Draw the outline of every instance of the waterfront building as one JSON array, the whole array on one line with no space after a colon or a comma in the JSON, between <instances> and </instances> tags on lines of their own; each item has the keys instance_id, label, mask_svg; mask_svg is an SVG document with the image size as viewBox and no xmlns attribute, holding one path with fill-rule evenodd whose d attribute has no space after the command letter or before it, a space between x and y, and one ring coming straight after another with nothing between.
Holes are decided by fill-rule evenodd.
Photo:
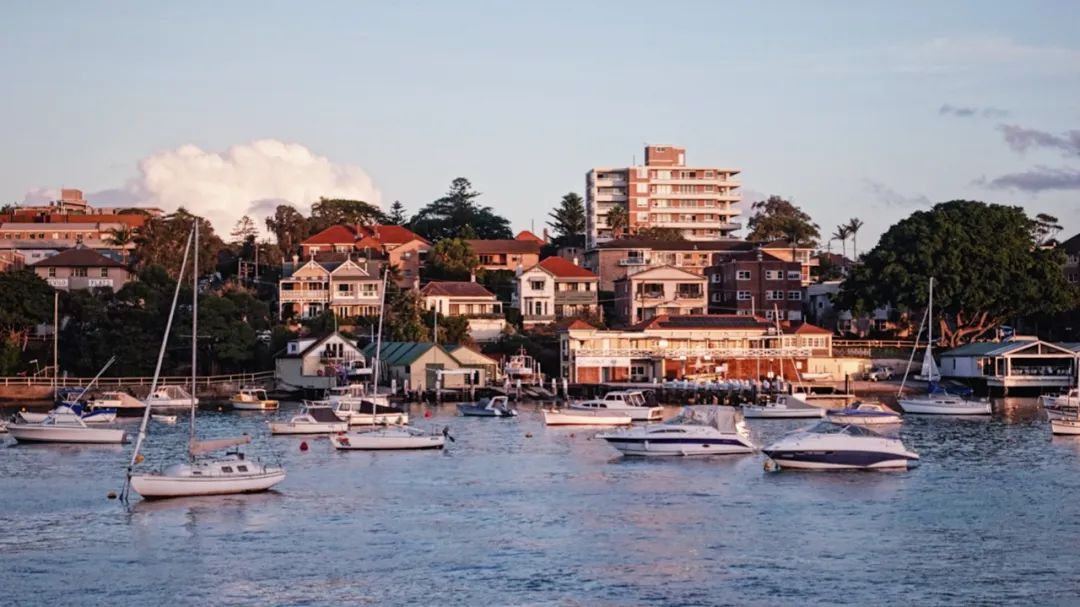
<instances>
[{"instance_id":1,"label":"waterfront building","mask_svg":"<svg viewBox=\"0 0 1080 607\"><path fill-rule=\"evenodd\" d=\"M832 332L804 323L783 323L781 333L773 322L760 317L731 315L660 316L622 330L601 330L582 322L573 322L560 332L560 360L563 377L574 383L652 382L685 378L703 379L732 378L745 379L777 375L793 381L797 373L819 373L841 378L847 373L856 373L864 363L860 359L832 358Z\"/></svg>"},{"instance_id":2,"label":"waterfront building","mask_svg":"<svg viewBox=\"0 0 1080 607\"><path fill-rule=\"evenodd\" d=\"M513 304L520 309L525 328L551 323L564 318L598 314L598 277L590 271L561 257L549 257L521 272L517 278Z\"/></svg>"},{"instance_id":3,"label":"waterfront building","mask_svg":"<svg viewBox=\"0 0 1080 607\"><path fill-rule=\"evenodd\" d=\"M456 345L447 345L446 348L459 362L465 368L476 368L483 369L485 373L484 377L489 381L499 381L501 378L501 374L497 360L480 352L475 348L458 344Z\"/></svg>"},{"instance_id":4,"label":"waterfront building","mask_svg":"<svg viewBox=\"0 0 1080 607\"><path fill-rule=\"evenodd\" d=\"M469 333L473 340L480 342L495 341L501 336L506 326L502 304L494 294L478 283L467 281L431 281L420 290L425 308L436 311L445 316L458 316L466 318L469 324Z\"/></svg>"},{"instance_id":5,"label":"waterfront building","mask_svg":"<svg viewBox=\"0 0 1080 607\"><path fill-rule=\"evenodd\" d=\"M349 253L324 253L302 262L296 255L292 261L283 263L282 277L279 281L279 317L310 318L329 311L342 318L362 316L378 316L381 310L382 264L363 259L352 259Z\"/></svg>"},{"instance_id":6,"label":"waterfront building","mask_svg":"<svg viewBox=\"0 0 1080 607\"><path fill-rule=\"evenodd\" d=\"M661 266L634 273L615 281L615 314L625 325L648 320L660 316L672 316L701 315L706 313L707 302L706 289L706 279L701 275L669 266Z\"/></svg>"},{"instance_id":7,"label":"waterfront building","mask_svg":"<svg viewBox=\"0 0 1080 607\"><path fill-rule=\"evenodd\" d=\"M455 357L445 346L429 342L383 342L379 357L380 377L378 382L382 385L390 385L393 381L402 390L407 385L409 390L422 392L439 388L457 390L466 389L471 386L484 386L488 377L486 369L487 361L472 366ZM375 358L376 344L368 344L363 353L370 359Z\"/></svg>"},{"instance_id":8,"label":"waterfront building","mask_svg":"<svg viewBox=\"0 0 1080 607\"><path fill-rule=\"evenodd\" d=\"M853 334L865 336L873 332L881 332L897 330L898 324L890 320L892 308L887 305L876 309L871 313L857 318L848 310L836 308L834 302L841 289L842 280L832 280L809 285L806 289L806 318L817 325L834 330L843 334Z\"/></svg>"},{"instance_id":9,"label":"waterfront building","mask_svg":"<svg viewBox=\"0 0 1080 607\"><path fill-rule=\"evenodd\" d=\"M278 389L289 391L304 390L324 390L337 385L343 385L352 379L369 379L370 369L366 358L355 342L335 331L326 335L303 337L287 342L285 353L275 359L275 366Z\"/></svg>"},{"instance_id":10,"label":"waterfront building","mask_svg":"<svg viewBox=\"0 0 1080 607\"><path fill-rule=\"evenodd\" d=\"M479 268L489 271L516 271L533 266L539 262L540 254L543 243L540 239L528 232L522 232L514 239L470 239L466 241L479 261Z\"/></svg>"},{"instance_id":11,"label":"waterfront building","mask_svg":"<svg viewBox=\"0 0 1080 607\"><path fill-rule=\"evenodd\" d=\"M127 266L88 248L77 247L60 252L33 263L30 267L36 274L48 282L53 288L64 291L99 288L108 288L117 291L133 279Z\"/></svg>"},{"instance_id":12,"label":"waterfront building","mask_svg":"<svg viewBox=\"0 0 1080 607\"><path fill-rule=\"evenodd\" d=\"M763 249L748 251L735 251L717 255L714 265L704 270L708 280L709 302L709 312L716 314L759 315L769 320L776 319L794 321L803 320L804 289L801 278L801 267L799 263L781 259Z\"/></svg>"},{"instance_id":13,"label":"waterfront building","mask_svg":"<svg viewBox=\"0 0 1080 607\"><path fill-rule=\"evenodd\" d=\"M328 253L348 253L355 257L386 262L398 268L400 275L397 285L403 288L412 288L418 284L421 270L431 249L431 243L405 227L394 225L380 225L342 224L329 227L301 242L301 251L304 259L310 259Z\"/></svg>"},{"instance_id":14,"label":"waterfront building","mask_svg":"<svg viewBox=\"0 0 1080 607\"><path fill-rule=\"evenodd\" d=\"M738 206L740 196L737 190L740 184L733 180L740 170L720 167L687 167L685 149L669 145L646 145L643 165L624 167L599 167L591 169L586 176L586 224L587 248L619 236L615 234L607 220L608 214L614 207L621 207L626 211L627 223L622 231L631 234L646 228L669 228L677 230L686 238L692 240L714 240L728 238L742 226L734 220L740 213Z\"/></svg>"},{"instance_id":15,"label":"waterfront building","mask_svg":"<svg viewBox=\"0 0 1080 607\"><path fill-rule=\"evenodd\" d=\"M940 371L943 377L982 382L989 388L1009 389L1014 388L1063 388L1074 386L1078 365L1078 352L1067 344L1059 344L1043 341L1033 337L1019 336L1003 342L977 342L964 345L941 353Z\"/></svg>"},{"instance_id":16,"label":"waterfront building","mask_svg":"<svg viewBox=\"0 0 1080 607\"><path fill-rule=\"evenodd\" d=\"M669 266L704 276L705 269L717 263L721 255L733 251L751 251L755 244L746 241L738 240L700 241L671 241L630 237L598 243L584 254L583 265L598 275L601 291L614 291L614 282L632 273L656 267Z\"/></svg>"},{"instance_id":17,"label":"waterfront building","mask_svg":"<svg viewBox=\"0 0 1080 607\"><path fill-rule=\"evenodd\" d=\"M1066 278L1070 283L1075 284L1080 283L1080 233L1059 244L1066 256L1066 261L1063 270Z\"/></svg>"}]
</instances>

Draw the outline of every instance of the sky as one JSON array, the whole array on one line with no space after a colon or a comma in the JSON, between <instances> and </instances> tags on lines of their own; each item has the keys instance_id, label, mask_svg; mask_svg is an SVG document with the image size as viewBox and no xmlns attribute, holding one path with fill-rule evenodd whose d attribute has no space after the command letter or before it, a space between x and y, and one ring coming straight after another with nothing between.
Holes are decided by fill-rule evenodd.
<instances>
[{"instance_id":1,"label":"sky","mask_svg":"<svg viewBox=\"0 0 1080 607\"><path fill-rule=\"evenodd\" d=\"M358 197L387 206L398 199L412 212L442 195L454 177L466 176L483 195L479 200L510 219L515 229L542 229L551 209L567 191L582 193L589 168L640 163L645 142L686 146L688 164L740 168L746 215L751 201L774 193L791 199L814 217L826 239L842 221L861 218L860 251L870 247L891 224L936 202L960 198L1019 205L1059 217L1068 237L1080 227L1080 2L973 2L487 2L460 0L453 2L42 2L8 4L0 21L0 202L48 200L61 186L82 188L91 202L187 206L209 216L221 234L244 212L261 219L281 200L304 209L320 195Z\"/></svg>"}]
</instances>

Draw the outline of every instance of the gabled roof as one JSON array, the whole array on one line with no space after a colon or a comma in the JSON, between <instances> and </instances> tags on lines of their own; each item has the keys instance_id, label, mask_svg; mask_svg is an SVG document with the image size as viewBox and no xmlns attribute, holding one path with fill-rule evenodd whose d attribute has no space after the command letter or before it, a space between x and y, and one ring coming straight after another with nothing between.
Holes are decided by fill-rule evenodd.
<instances>
[{"instance_id":1,"label":"gabled roof","mask_svg":"<svg viewBox=\"0 0 1080 607\"><path fill-rule=\"evenodd\" d=\"M706 281L706 277L669 265L655 267L632 274L628 274L615 280L615 282L626 281L651 278L655 279L654 275L661 273L672 272L676 273L685 277L685 278L672 277L671 279L678 280L683 280L692 279L696 281Z\"/></svg>"},{"instance_id":2,"label":"gabled roof","mask_svg":"<svg viewBox=\"0 0 1080 607\"><path fill-rule=\"evenodd\" d=\"M296 356L301 358L314 351L319 346L326 342L329 338L336 336L340 337L342 341L351 347L358 350L354 341L350 340L339 333L335 331L322 336L318 338L310 345L302 351Z\"/></svg>"},{"instance_id":3,"label":"gabled roof","mask_svg":"<svg viewBox=\"0 0 1080 607\"><path fill-rule=\"evenodd\" d=\"M1010 341L996 342L974 342L943 352L941 357L999 356L1006 355L1034 346L1041 350L1047 350L1047 353L1067 355L1075 354L1068 344L1058 344L1032 339L1015 339Z\"/></svg>"},{"instance_id":4,"label":"gabled roof","mask_svg":"<svg viewBox=\"0 0 1080 607\"><path fill-rule=\"evenodd\" d=\"M318 233L302 241L301 245L338 244L351 244L356 241L356 234L352 226L342 225L335 225L329 227Z\"/></svg>"},{"instance_id":5,"label":"gabled roof","mask_svg":"<svg viewBox=\"0 0 1080 607\"><path fill-rule=\"evenodd\" d=\"M515 240L524 241L534 241L544 245L545 241L541 238L530 231L525 230L520 232L515 236Z\"/></svg>"},{"instance_id":6,"label":"gabled roof","mask_svg":"<svg viewBox=\"0 0 1080 607\"><path fill-rule=\"evenodd\" d=\"M91 249L85 248L71 248L30 265L37 267L125 267L124 265Z\"/></svg>"},{"instance_id":7,"label":"gabled roof","mask_svg":"<svg viewBox=\"0 0 1080 607\"><path fill-rule=\"evenodd\" d=\"M718 314L716 315L684 315L678 316L660 315L627 328L628 331L642 331L647 329L686 330L724 329L739 330L768 330L774 324L759 317L730 314Z\"/></svg>"},{"instance_id":8,"label":"gabled roof","mask_svg":"<svg viewBox=\"0 0 1080 607\"><path fill-rule=\"evenodd\" d=\"M541 242L527 240L501 239L477 240L471 239L466 241L474 253L479 254L496 254L500 253L515 254L540 254Z\"/></svg>"},{"instance_id":9,"label":"gabled roof","mask_svg":"<svg viewBox=\"0 0 1080 607\"><path fill-rule=\"evenodd\" d=\"M489 361L493 364L497 364L496 360L474 348L464 345L459 344L455 345L448 345L447 348L450 353L463 364L467 364L468 360L462 360L462 357L472 356L473 357L480 357Z\"/></svg>"},{"instance_id":10,"label":"gabled roof","mask_svg":"<svg viewBox=\"0 0 1080 607\"><path fill-rule=\"evenodd\" d=\"M350 259L347 259L331 271L331 274L336 276L367 277L371 276L367 270Z\"/></svg>"},{"instance_id":11,"label":"gabled roof","mask_svg":"<svg viewBox=\"0 0 1080 607\"><path fill-rule=\"evenodd\" d=\"M432 281L425 285L420 291L421 295L428 296L433 296L437 295L455 297L494 297L496 296L483 286L477 283L469 281Z\"/></svg>"},{"instance_id":12,"label":"gabled roof","mask_svg":"<svg viewBox=\"0 0 1080 607\"><path fill-rule=\"evenodd\" d=\"M376 248L385 245L399 245L415 240L430 244L428 241L403 226L391 225L378 225L340 224L329 227L301 242L302 245L315 245L326 244L347 245L352 244L358 248Z\"/></svg>"},{"instance_id":13,"label":"gabled roof","mask_svg":"<svg viewBox=\"0 0 1080 607\"><path fill-rule=\"evenodd\" d=\"M1075 254L1080 253L1080 233L1062 242L1059 246L1068 254Z\"/></svg>"},{"instance_id":14,"label":"gabled roof","mask_svg":"<svg viewBox=\"0 0 1080 607\"><path fill-rule=\"evenodd\" d=\"M393 366L405 366L410 365L422 356L434 348L438 348L451 359L460 364L458 360L444 347L440 344L435 344L431 342L383 342L380 352L380 365ZM375 344L373 343L365 347L363 352L366 357L371 358L375 356Z\"/></svg>"},{"instance_id":15,"label":"gabled roof","mask_svg":"<svg viewBox=\"0 0 1080 607\"><path fill-rule=\"evenodd\" d=\"M544 259L537 264L525 270L526 272L538 268L542 269L556 278L575 279L598 279L598 276L592 272L564 258L556 256L552 256Z\"/></svg>"},{"instance_id":16,"label":"gabled roof","mask_svg":"<svg viewBox=\"0 0 1080 607\"><path fill-rule=\"evenodd\" d=\"M831 331L816 326L805 322L788 322L784 328L784 333L800 335L809 334L832 335Z\"/></svg>"}]
</instances>

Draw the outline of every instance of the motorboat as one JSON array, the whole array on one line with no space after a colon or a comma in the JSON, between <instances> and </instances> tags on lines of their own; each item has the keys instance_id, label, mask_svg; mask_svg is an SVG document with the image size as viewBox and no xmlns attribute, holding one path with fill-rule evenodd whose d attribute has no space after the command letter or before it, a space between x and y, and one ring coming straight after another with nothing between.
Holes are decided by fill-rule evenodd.
<instances>
[{"instance_id":1,"label":"motorboat","mask_svg":"<svg viewBox=\"0 0 1080 607\"><path fill-rule=\"evenodd\" d=\"M151 414L151 418L155 421L167 424L175 424L178 420L178 416L174 414Z\"/></svg>"},{"instance_id":2,"label":"motorboat","mask_svg":"<svg viewBox=\"0 0 1080 607\"><path fill-rule=\"evenodd\" d=\"M357 432L344 432L331 435L330 442L337 450L410 450L443 449L449 432L445 427L442 432L427 431L404 425L397 425Z\"/></svg>"},{"instance_id":3,"label":"motorboat","mask_svg":"<svg viewBox=\"0 0 1080 607\"><path fill-rule=\"evenodd\" d=\"M1076 388L1071 388L1068 392L1063 394L1041 395L1039 398L1040 403L1046 411L1048 418L1052 420L1061 419L1076 418L1080 413L1080 389Z\"/></svg>"},{"instance_id":4,"label":"motorboat","mask_svg":"<svg viewBox=\"0 0 1080 607\"><path fill-rule=\"evenodd\" d=\"M318 404L332 406L335 415L341 420L346 422L350 425L374 425L397 424L407 424L409 420L408 414L403 410L397 407L388 405L381 405L370 401L362 400L357 401L351 399L338 401L335 405L330 401L310 401Z\"/></svg>"},{"instance_id":5,"label":"motorboat","mask_svg":"<svg viewBox=\"0 0 1080 607\"><path fill-rule=\"evenodd\" d=\"M176 309L182 280L177 281L151 387L151 396L147 402L132 456L127 468L127 479L120 497L126 501L129 489L133 489L146 499L237 494L265 491L283 481L286 476L284 468L246 459L239 446L252 442L249 435L196 441L197 399L174 386L158 389L157 385ZM155 401L175 406L179 399L190 409L190 436L185 461L166 466L158 471L135 474L135 467L144 460L140 450L146 437L147 426L153 408L158 406ZM198 302L199 298L198 275L199 226L202 220L195 217L178 276L184 276L189 253L193 250L191 321L191 386L197 385L197 370ZM225 450L224 456L205 457L209 454Z\"/></svg>"},{"instance_id":6,"label":"motorboat","mask_svg":"<svg viewBox=\"0 0 1080 607\"><path fill-rule=\"evenodd\" d=\"M259 388L248 387L242 389L231 397L230 402L233 408L239 410L276 410L279 405L279 401L269 398L265 389Z\"/></svg>"},{"instance_id":7,"label":"motorboat","mask_svg":"<svg viewBox=\"0 0 1080 607\"><path fill-rule=\"evenodd\" d=\"M903 413L933 415L990 415L992 411L991 404L988 400L971 400L939 390L929 394L898 398L897 402Z\"/></svg>"},{"instance_id":8,"label":"motorboat","mask_svg":"<svg viewBox=\"0 0 1080 607\"><path fill-rule=\"evenodd\" d=\"M175 385L166 385L156 388L144 401L145 405L159 410L169 408L187 408L199 405L199 399L188 393L183 387Z\"/></svg>"},{"instance_id":9,"label":"motorboat","mask_svg":"<svg viewBox=\"0 0 1080 607\"><path fill-rule=\"evenodd\" d=\"M42 423L52 414L56 412L66 413L70 412L80 417L84 423L91 424L105 424L114 422L117 416L116 410L100 408L101 409L87 409L81 404L75 402L70 404L63 404L46 413L39 413L24 411L19 411L18 416L22 421L29 423Z\"/></svg>"},{"instance_id":10,"label":"motorboat","mask_svg":"<svg viewBox=\"0 0 1080 607\"><path fill-rule=\"evenodd\" d=\"M542 413L545 425L552 426L617 426L630 425L633 421L629 414L622 411L594 410L545 410Z\"/></svg>"},{"instance_id":11,"label":"motorboat","mask_svg":"<svg viewBox=\"0 0 1080 607\"><path fill-rule=\"evenodd\" d=\"M794 394L779 394L773 399L761 404L742 404L742 410L743 416L749 419L778 419L801 418L820 418L825 416L826 410L809 404L805 399L806 393L798 393Z\"/></svg>"},{"instance_id":12,"label":"motorboat","mask_svg":"<svg viewBox=\"0 0 1080 607\"><path fill-rule=\"evenodd\" d=\"M1080 435L1080 416L1074 414L1066 418L1058 418L1050 420L1051 429L1053 435Z\"/></svg>"},{"instance_id":13,"label":"motorboat","mask_svg":"<svg viewBox=\"0 0 1080 607\"><path fill-rule=\"evenodd\" d=\"M390 407L389 394L378 391L377 387L369 391L365 385L356 383L343 386L338 386L327 389L325 399L333 404L346 403L352 403L357 404L364 401L382 406Z\"/></svg>"},{"instance_id":14,"label":"motorboat","mask_svg":"<svg viewBox=\"0 0 1080 607\"><path fill-rule=\"evenodd\" d=\"M678 415L660 424L651 424L597 435L624 455L631 456L684 456L752 453L756 447L750 440L739 410L734 407L703 405L685 406Z\"/></svg>"},{"instance_id":15,"label":"motorboat","mask_svg":"<svg viewBox=\"0 0 1080 607\"><path fill-rule=\"evenodd\" d=\"M520 380L524 382L529 382L539 375L539 364L527 352L523 346L517 353L511 356L504 365L503 370L507 378L512 381Z\"/></svg>"},{"instance_id":16,"label":"motorboat","mask_svg":"<svg viewBox=\"0 0 1080 607\"><path fill-rule=\"evenodd\" d=\"M173 464L160 472L132 475L130 479L131 485L143 498L152 499L250 493L268 490L285 479L285 472L281 467L268 465L258 461L248 460L240 451L231 451L223 457ZM192 452L197 454L206 453L202 449L221 448L217 441L203 441L192 446ZM236 444L236 439L227 439L229 447ZM250 437L245 437L244 442L250 442Z\"/></svg>"},{"instance_id":17,"label":"motorboat","mask_svg":"<svg viewBox=\"0 0 1080 607\"><path fill-rule=\"evenodd\" d=\"M89 410L94 411L103 409L115 411L118 417L135 417L143 415L146 404L125 392L117 391L106 391L89 399L87 403Z\"/></svg>"},{"instance_id":18,"label":"motorboat","mask_svg":"<svg viewBox=\"0 0 1080 607\"><path fill-rule=\"evenodd\" d=\"M126 440L126 432L122 429L92 427L85 423L81 416L69 407L61 406L50 412L43 421L35 423L21 422L7 424L8 432L19 442L56 443L108 444L123 444Z\"/></svg>"},{"instance_id":19,"label":"motorboat","mask_svg":"<svg viewBox=\"0 0 1080 607\"><path fill-rule=\"evenodd\" d=\"M898 424L902 423L902 418L900 414L883 404L876 402L858 402L847 408L827 411L826 417L831 423L839 424L875 425Z\"/></svg>"},{"instance_id":20,"label":"motorboat","mask_svg":"<svg viewBox=\"0 0 1080 607\"><path fill-rule=\"evenodd\" d=\"M462 403L457 405L458 410L462 416L477 417L495 417L504 418L517 416L517 411L509 406L508 396L497 396L490 398L485 398L475 403Z\"/></svg>"},{"instance_id":21,"label":"motorboat","mask_svg":"<svg viewBox=\"0 0 1080 607\"><path fill-rule=\"evenodd\" d=\"M325 434L343 432L348 430L348 422L340 420L330 406L307 403L299 414L293 416L287 421L269 421L270 434L281 435L292 435Z\"/></svg>"},{"instance_id":22,"label":"motorboat","mask_svg":"<svg viewBox=\"0 0 1080 607\"><path fill-rule=\"evenodd\" d=\"M814 470L907 468L919 459L918 454L908 450L899 438L886 437L860 425L852 424L838 424L827 421L821 421L813 426L787 434L762 450L776 467L783 468Z\"/></svg>"},{"instance_id":23,"label":"motorboat","mask_svg":"<svg viewBox=\"0 0 1080 607\"><path fill-rule=\"evenodd\" d=\"M603 398L569 403L568 409L582 411L603 410L627 415L634 421L652 421L662 419L663 407L649 405L642 391L612 391L605 394Z\"/></svg>"}]
</instances>

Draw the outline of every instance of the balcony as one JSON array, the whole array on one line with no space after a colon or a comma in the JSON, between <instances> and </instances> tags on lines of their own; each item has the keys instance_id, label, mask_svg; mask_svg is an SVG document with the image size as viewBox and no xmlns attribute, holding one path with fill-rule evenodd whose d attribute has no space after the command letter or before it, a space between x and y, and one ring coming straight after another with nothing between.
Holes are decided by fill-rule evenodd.
<instances>
[{"instance_id":1,"label":"balcony","mask_svg":"<svg viewBox=\"0 0 1080 607\"><path fill-rule=\"evenodd\" d=\"M642 266L647 265L647 260L642 257L629 257L621 259L617 260L617 265L622 267L633 266Z\"/></svg>"},{"instance_id":2,"label":"balcony","mask_svg":"<svg viewBox=\"0 0 1080 607\"><path fill-rule=\"evenodd\" d=\"M524 314L521 319L525 322L546 322L544 323L554 322L557 318L555 314L547 315Z\"/></svg>"},{"instance_id":3,"label":"balcony","mask_svg":"<svg viewBox=\"0 0 1080 607\"><path fill-rule=\"evenodd\" d=\"M627 181L624 179L607 177L609 178L596 178L595 183L596 187L623 187L627 185Z\"/></svg>"},{"instance_id":4,"label":"balcony","mask_svg":"<svg viewBox=\"0 0 1080 607\"><path fill-rule=\"evenodd\" d=\"M555 305L566 304L596 304L598 300L598 291L556 291L554 298Z\"/></svg>"},{"instance_id":5,"label":"balcony","mask_svg":"<svg viewBox=\"0 0 1080 607\"><path fill-rule=\"evenodd\" d=\"M326 302L330 299L327 291L292 291L284 290L279 292L279 300L283 303L321 302Z\"/></svg>"},{"instance_id":6,"label":"balcony","mask_svg":"<svg viewBox=\"0 0 1080 607\"><path fill-rule=\"evenodd\" d=\"M335 292L332 298L332 302L369 302L373 303L378 302L380 298L377 293L372 294L358 293L347 293Z\"/></svg>"}]
</instances>

